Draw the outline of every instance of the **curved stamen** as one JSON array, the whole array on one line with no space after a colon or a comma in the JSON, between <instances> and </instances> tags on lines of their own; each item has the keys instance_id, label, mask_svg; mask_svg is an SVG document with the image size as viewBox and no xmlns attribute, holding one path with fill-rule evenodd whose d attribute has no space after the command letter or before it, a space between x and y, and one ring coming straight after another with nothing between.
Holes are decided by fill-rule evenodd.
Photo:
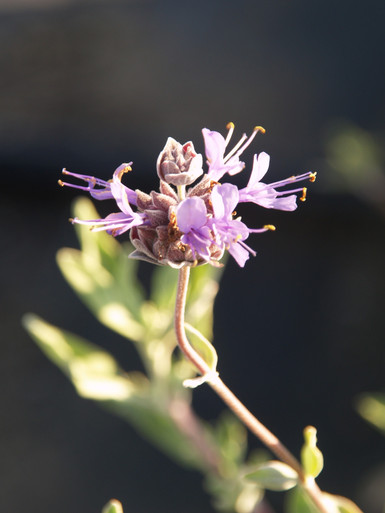
<instances>
[{"instance_id":1,"label":"curved stamen","mask_svg":"<svg viewBox=\"0 0 385 513\"><path fill-rule=\"evenodd\" d=\"M234 131L235 126L234 123L231 122L227 124L226 128L228 131L228 133L225 142L225 147L227 147L228 143L229 143L231 138Z\"/></svg>"}]
</instances>

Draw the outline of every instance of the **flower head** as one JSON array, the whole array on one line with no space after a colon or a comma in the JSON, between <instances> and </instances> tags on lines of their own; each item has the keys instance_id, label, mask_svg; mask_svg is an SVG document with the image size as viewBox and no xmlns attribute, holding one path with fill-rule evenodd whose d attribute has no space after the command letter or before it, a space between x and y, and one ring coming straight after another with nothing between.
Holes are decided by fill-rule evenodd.
<instances>
[{"instance_id":1,"label":"flower head","mask_svg":"<svg viewBox=\"0 0 385 513\"><path fill-rule=\"evenodd\" d=\"M226 150L234 130L234 125L230 122L226 138L217 132L206 129L202 130L208 167L208 173L203 175L202 155L196 153L191 142L182 145L170 137L157 160L157 172L160 179L159 192L153 191L149 194L126 187L121 181L124 174L131 170L131 164L123 164L116 169L111 180L105 181L91 176L72 173L64 169L63 174L87 182L85 186L59 181L60 185L68 186L89 192L94 199L114 199L120 211L109 215L105 219L87 220L72 219L73 223L89 225L92 230L105 230L115 237L129 230L131 240L136 249L130 256L157 264L168 265L177 268L208 263L217 266L226 249L242 268L250 255L257 254L244 241L253 233L260 233L275 229L271 224L260 228L250 228L236 216L235 209L239 203L250 202L268 208L291 211L297 207L297 193L302 193L301 201L305 199L306 188L290 188L291 184L308 179L314 182L316 173L307 173L270 184L261 182L267 172L270 158L265 152L255 156L248 185L241 190L229 183L219 183L225 174L233 175L242 171L246 166L239 158L258 132L266 132L262 127L256 127L249 138L244 134L236 145L225 155ZM200 181L193 185L200 176Z\"/></svg>"}]
</instances>

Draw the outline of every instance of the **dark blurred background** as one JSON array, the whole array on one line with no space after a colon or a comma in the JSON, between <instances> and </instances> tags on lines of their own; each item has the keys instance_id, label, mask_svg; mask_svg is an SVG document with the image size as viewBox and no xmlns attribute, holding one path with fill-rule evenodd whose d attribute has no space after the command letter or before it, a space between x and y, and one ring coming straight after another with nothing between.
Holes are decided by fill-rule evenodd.
<instances>
[{"instance_id":1,"label":"dark blurred background","mask_svg":"<svg viewBox=\"0 0 385 513\"><path fill-rule=\"evenodd\" d=\"M259 254L241 270L231 261L225 272L216 307L215 342L220 352L220 375L263 421L294 451L300 450L304 425L315 424L326 467L318 482L327 491L351 497L368 513L380 513L385 502L385 478L378 477L385 463L385 440L359 417L353 405L359 392L385 389L384 309L385 193L384 163L385 73L384 1L239 1L0 0L0 82L1 175L0 204L2 224L1 278L0 433L0 510L12 513L95 513L112 497L120 498L127 513L212 513L198 474L181 469L147 444L128 426L77 396L65 377L43 356L21 327L21 316L30 310L111 350L128 370L139 365L132 348L98 324L67 287L54 262L59 247L76 245L73 227L67 222L75 192L57 187L61 167L107 179L121 162L134 160L131 187L149 190L156 187L155 160L169 135L182 142L189 140L202 152L201 127L223 131L227 121L235 122L239 134L261 124L268 130L253 143L254 152L266 151L272 155L270 181L308 170L318 171L318 180L309 187L308 201L292 214L246 207L242 213L248 225L277 224L277 232L249 240ZM195 391L195 406L206 419L213 419L224 408L207 387ZM250 165L253 151L244 157Z\"/></svg>"}]
</instances>

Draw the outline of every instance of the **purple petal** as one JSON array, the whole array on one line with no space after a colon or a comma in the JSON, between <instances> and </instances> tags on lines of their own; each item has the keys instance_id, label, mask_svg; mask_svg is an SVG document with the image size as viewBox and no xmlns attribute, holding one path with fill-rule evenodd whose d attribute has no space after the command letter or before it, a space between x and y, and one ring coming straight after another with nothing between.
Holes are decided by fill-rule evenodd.
<instances>
[{"instance_id":1,"label":"purple petal","mask_svg":"<svg viewBox=\"0 0 385 513\"><path fill-rule=\"evenodd\" d=\"M262 152L258 155L254 155L253 167L250 178L248 183L247 188L251 188L255 186L263 178L267 171L269 167L270 157L266 152Z\"/></svg>"},{"instance_id":2,"label":"purple petal","mask_svg":"<svg viewBox=\"0 0 385 513\"><path fill-rule=\"evenodd\" d=\"M249 258L249 251L243 247L238 243L234 244L232 244L229 249L229 252L233 257L236 261L240 267L244 267L244 266L246 262Z\"/></svg>"},{"instance_id":3,"label":"purple petal","mask_svg":"<svg viewBox=\"0 0 385 513\"><path fill-rule=\"evenodd\" d=\"M215 218L226 218L231 217L234 210L239 201L239 193L238 188L234 185L227 183L220 185L216 185L213 190L211 195L211 199Z\"/></svg>"},{"instance_id":4,"label":"purple petal","mask_svg":"<svg viewBox=\"0 0 385 513\"><path fill-rule=\"evenodd\" d=\"M177 207L176 212L177 224L180 230L184 233L188 233L192 229L198 229L205 225L207 218L207 210L204 202L202 198L196 197L189 197L182 201Z\"/></svg>"},{"instance_id":5,"label":"purple petal","mask_svg":"<svg viewBox=\"0 0 385 513\"><path fill-rule=\"evenodd\" d=\"M130 164L123 163L116 169L113 175L113 180L111 184L111 191L120 209L127 214L131 214L132 210L130 204L137 205L137 196L135 192L122 184L121 181L123 174L131 170Z\"/></svg>"},{"instance_id":6,"label":"purple petal","mask_svg":"<svg viewBox=\"0 0 385 513\"><path fill-rule=\"evenodd\" d=\"M204 139L206 156L210 166L214 167L219 165L221 166L223 162L223 157L225 150L226 145L225 140L222 135L218 132L212 131L206 128L203 128L202 132Z\"/></svg>"}]
</instances>

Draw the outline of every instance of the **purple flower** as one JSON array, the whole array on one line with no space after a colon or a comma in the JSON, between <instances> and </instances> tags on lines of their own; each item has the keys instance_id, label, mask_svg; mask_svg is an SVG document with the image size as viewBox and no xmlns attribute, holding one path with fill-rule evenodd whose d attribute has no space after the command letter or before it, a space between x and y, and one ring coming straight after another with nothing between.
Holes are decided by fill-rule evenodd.
<instances>
[{"instance_id":1,"label":"purple flower","mask_svg":"<svg viewBox=\"0 0 385 513\"><path fill-rule=\"evenodd\" d=\"M121 211L118 213L113 213L102 219L84 221L76 218L70 221L77 224L89 225L93 231L98 231L105 230L110 234L115 236L120 235L128 230L145 222L145 217L143 214L134 212L130 206L130 202L136 205L136 193L122 184L121 179L124 173L132 170L129 164L122 164L115 170L112 181L106 182L91 176L72 173L63 168L63 173L88 182L88 187L81 186L67 183L60 180L59 184L63 186L68 186L89 192L93 198L102 200L114 198ZM96 185L100 186L100 189L95 189Z\"/></svg>"},{"instance_id":2,"label":"purple flower","mask_svg":"<svg viewBox=\"0 0 385 513\"><path fill-rule=\"evenodd\" d=\"M86 182L86 187L58 181L63 185L86 191L95 199L114 199L120 211L109 215L105 219L87 220L72 219L73 223L88 225L95 231L105 230L116 237L130 230L130 238L136 250L129 256L157 264L168 265L177 268L205 264L218 265L224 251L228 251L242 268L251 254L257 255L245 242L249 235L276 229L271 225L266 225L262 228L250 228L236 216L235 209L239 203L250 202L268 208L291 211L296 209L296 193L302 193L301 201L306 199L306 188L283 188L304 180L315 181L315 173L307 173L270 184L261 182L267 172L270 158L265 152L254 156L253 166L247 186L239 191L235 185L217 182L226 174L233 175L243 170L245 165L239 158L246 148L250 145L258 131L266 132L262 127L256 127L249 138L244 134L235 146L225 155L226 150L234 130L234 124L229 122L226 139L219 133L206 128L202 130L209 173L202 176L202 156L196 153L191 142L182 145L170 137L157 160L157 170L160 181L159 192L153 191L149 194L126 187L121 181L123 174L131 170L130 164L123 164L116 169L111 180L106 181L90 176L72 173L64 169L64 174Z\"/></svg>"},{"instance_id":3,"label":"purple flower","mask_svg":"<svg viewBox=\"0 0 385 513\"><path fill-rule=\"evenodd\" d=\"M296 199L297 199L296 193L302 192L301 200L304 201L306 197L306 188L300 188L285 190L278 192L275 188L280 188L296 182L308 179L314 182L316 174L310 172L297 176L293 176L288 179L269 184L262 183L260 180L264 177L268 169L270 160L270 156L263 151L259 156L255 155L251 175L247 187L239 191L239 202L251 202L266 208L272 208L287 211L294 211L297 207Z\"/></svg>"},{"instance_id":4,"label":"purple flower","mask_svg":"<svg viewBox=\"0 0 385 513\"><path fill-rule=\"evenodd\" d=\"M113 179L107 182L103 180L91 176L73 173L63 168L62 173L84 181L88 183L87 187L64 182L59 179L59 185L66 186L89 192L94 199L102 200L115 198L111 188L113 188L118 196L125 194L129 202L136 205L136 193L122 184L121 179L124 173L132 171L131 163L123 163L116 169L113 175ZM100 189L96 189L95 186L100 186Z\"/></svg>"},{"instance_id":5,"label":"purple flower","mask_svg":"<svg viewBox=\"0 0 385 513\"><path fill-rule=\"evenodd\" d=\"M234 129L234 124L230 122L227 126L228 132L226 139L219 133L205 128L202 131L204 139L207 162L209 169L208 176L212 179L216 181L220 180L226 172L230 175L237 174L245 168L245 163L240 161L239 157L243 152L251 143L255 136L260 131L265 134L265 130L261 127L256 127L250 137L247 137L245 133L229 153L225 156L225 150L231 139Z\"/></svg>"},{"instance_id":6,"label":"purple flower","mask_svg":"<svg viewBox=\"0 0 385 513\"><path fill-rule=\"evenodd\" d=\"M206 261L210 261L210 247L213 243L213 239L210 228L207 223L208 219L208 214L204 200L199 197L189 197L181 202L176 209L176 220L178 228L183 234L180 241L191 248L194 257L197 261L197 254Z\"/></svg>"}]
</instances>

